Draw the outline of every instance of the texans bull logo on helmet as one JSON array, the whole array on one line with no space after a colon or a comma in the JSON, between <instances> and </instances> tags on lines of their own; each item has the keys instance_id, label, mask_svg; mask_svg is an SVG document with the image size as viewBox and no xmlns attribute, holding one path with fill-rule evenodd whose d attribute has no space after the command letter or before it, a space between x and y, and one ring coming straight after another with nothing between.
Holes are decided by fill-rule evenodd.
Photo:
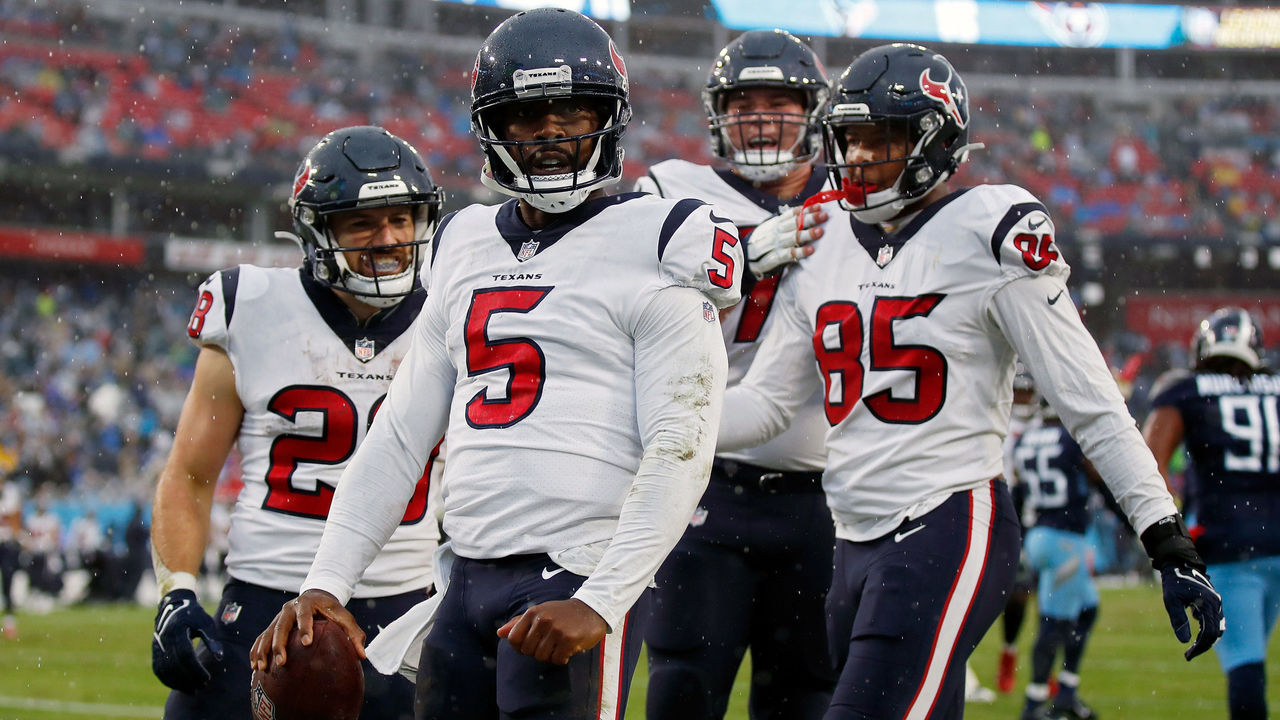
<instances>
[{"instance_id":1,"label":"texans bull logo on helmet","mask_svg":"<svg viewBox=\"0 0 1280 720\"><path fill-rule=\"evenodd\" d=\"M940 82L933 79L930 73L930 68L926 68L921 74L919 80L921 89L924 94L941 102L947 112L961 128L967 127L967 105L963 105L965 90L954 73L949 73L947 77ZM957 87L953 88L953 82Z\"/></svg>"}]
</instances>

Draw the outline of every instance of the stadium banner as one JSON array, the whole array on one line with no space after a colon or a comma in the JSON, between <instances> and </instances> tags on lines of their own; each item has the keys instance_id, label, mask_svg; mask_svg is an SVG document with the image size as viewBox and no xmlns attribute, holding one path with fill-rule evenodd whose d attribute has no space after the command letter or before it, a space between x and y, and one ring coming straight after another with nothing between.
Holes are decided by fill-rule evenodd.
<instances>
[{"instance_id":1,"label":"stadium banner","mask_svg":"<svg viewBox=\"0 0 1280 720\"><path fill-rule=\"evenodd\" d=\"M1178 47L1201 48L1280 48L1280 8L1238 8L1125 3L1035 2L1020 0L789 0L786 15L778 14L775 0L712 0L723 25L740 30L782 28L803 35L833 36L904 41L1026 46L1096 48L1101 47L1154 49Z\"/></svg>"},{"instance_id":2,"label":"stadium banner","mask_svg":"<svg viewBox=\"0 0 1280 720\"><path fill-rule=\"evenodd\" d=\"M292 243L261 244L199 238L170 237L165 240L163 248L163 263L165 268L173 271L206 273L243 264L250 264L265 267L299 267L303 259L299 246Z\"/></svg>"},{"instance_id":3,"label":"stadium banner","mask_svg":"<svg viewBox=\"0 0 1280 720\"><path fill-rule=\"evenodd\" d=\"M145 264L146 248L143 240L135 236L115 236L102 233L23 227L0 227L0 256L79 263L93 263L138 266Z\"/></svg>"},{"instance_id":4,"label":"stadium banner","mask_svg":"<svg viewBox=\"0 0 1280 720\"><path fill-rule=\"evenodd\" d=\"M1125 315L1128 329L1144 336L1153 343L1171 342L1188 345L1200 321L1220 307L1237 306L1248 310L1260 324L1264 338L1280 337L1280 295L1266 295L1239 293L1190 293L1140 292L1125 299Z\"/></svg>"},{"instance_id":5,"label":"stadium banner","mask_svg":"<svg viewBox=\"0 0 1280 720\"><path fill-rule=\"evenodd\" d=\"M577 11L597 20L626 21L631 17L630 0L437 0L437 2L452 2L461 4L494 7L519 11L545 7L555 7Z\"/></svg>"}]
</instances>

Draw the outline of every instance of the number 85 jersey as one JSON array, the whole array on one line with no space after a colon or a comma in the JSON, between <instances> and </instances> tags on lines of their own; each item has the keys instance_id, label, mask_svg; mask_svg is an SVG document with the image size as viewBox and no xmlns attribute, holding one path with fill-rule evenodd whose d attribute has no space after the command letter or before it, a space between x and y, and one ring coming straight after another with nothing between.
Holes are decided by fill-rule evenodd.
<instances>
[{"instance_id":1,"label":"number 85 jersey","mask_svg":"<svg viewBox=\"0 0 1280 720\"><path fill-rule=\"evenodd\" d=\"M856 221L836 206L814 253L783 279L775 305L778 316L743 383L727 393L719 446L721 450L759 441L785 422L788 406L813 386L796 387L797 377L824 388L828 459L823 483L837 523L837 536L852 541L873 540L940 505L950 494L977 487L1002 473L1002 443L1009 424L1015 359L1021 357L1068 425L1073 417L1093 429L1093 437L1122 434L1126 454L1145 449L1097 347L1084 328L1064 285L1069 269L1058 253L1046 209L1021 187L986 185L956 192L928 206L891 235ZM1157 511L1153 503L1137 514L1144 518ZM1056 389L1081 388L1067 399ZM1142 472L1155 470L1148 454ZM1150 484L1155 473L1147 473L1140 482Z\"/></svg>"},{"instance_id":2,"label":"number 85 jersey","mask_svg":"<svg viewBox=\"0 0 1280 720\"><path fill-rule=\"evenodd\" d=\"M224 349L233 364L237 393L245 410L237 441L242 458L244 484L232 513L227 563L230 576L247 583L297 593L317 550L335 488L348 461L365 434L410 343L410 327L423 303L424 292L415 293L362 328L334 293L297 269L241 267L212 274L199 288L199 299L187 329L194 344ZM423 588L431 584L431 559L439 535L436 521L427 514L428 463L398 528L356 587L355 597L380 597Z\"/></svg>"}]
</instances>

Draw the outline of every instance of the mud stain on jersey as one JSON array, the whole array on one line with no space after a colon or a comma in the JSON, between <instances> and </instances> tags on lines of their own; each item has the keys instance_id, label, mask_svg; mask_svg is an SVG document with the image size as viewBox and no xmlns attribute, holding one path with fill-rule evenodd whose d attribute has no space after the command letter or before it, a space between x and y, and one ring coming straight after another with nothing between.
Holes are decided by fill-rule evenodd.
<instances>
[{"instance_id":1,"label":"mud stain on jersey","mask_svg":"<svg viewBox=\"0 0 1280 720\"><path fill-rule=\"evenodd\" d=\"M672 400L698 417L700 421L696 434L688 438L682 446L677 448L674 456L676 460L683 462L691 461L696 457L704 439L704 428L707 420L705 413L710 404L710 400L714 387L714 374L711 370L711 357L703 356L697 364L698 371L681 377L674 381L672 391Z\"/></svg>"}]
</instances>

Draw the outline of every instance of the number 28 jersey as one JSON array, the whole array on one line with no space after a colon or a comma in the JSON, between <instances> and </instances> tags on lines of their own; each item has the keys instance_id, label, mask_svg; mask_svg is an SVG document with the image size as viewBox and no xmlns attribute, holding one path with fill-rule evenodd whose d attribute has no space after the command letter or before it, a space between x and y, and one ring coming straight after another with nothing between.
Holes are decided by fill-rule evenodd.
<instances>
[{"instance_id":1,"label":"number 28 jersey","mask_svg":"<svg viewBox=\"0 0 1280 720\"><path fill-rule=\"evenodd\" d=\"M423 302L424 292L412 294L369 326L361 327L335 294L299 270L245 265L215 273L200 286L198 302L187 330L194 343L224 349L234 366L236 389L245 411L237 441L242 456L244 484L232 513L227 563L230 576L247 583L297 593L316 553L334 491L347 461L363 438L408 347L412 322ZM358 584L355 597L379 597L424 588L431 584L431 559L439 535L435 520L427 514L428 472L424 472L399 527Z\"/></svg>"}]
</instances>

